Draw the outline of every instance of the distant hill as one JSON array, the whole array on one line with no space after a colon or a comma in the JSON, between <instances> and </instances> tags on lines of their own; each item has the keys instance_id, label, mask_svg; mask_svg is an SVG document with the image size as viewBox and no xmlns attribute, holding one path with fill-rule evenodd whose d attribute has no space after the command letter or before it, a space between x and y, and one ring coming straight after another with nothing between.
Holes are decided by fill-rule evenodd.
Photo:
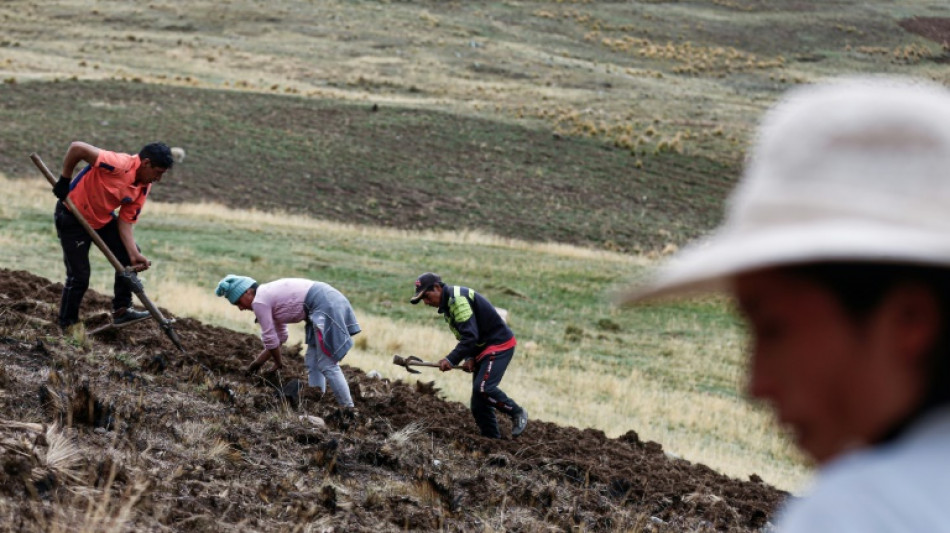
<instances>
[{"instance_id":1,"label":"distant hill","mask_svg":"<svg viewBox=\"0 0 950 533\"><path fill-rule=\"evenodd\" d=\"M298 212L322 219L405 229L474 230L531 241L550 241L633 252L651 251L694 237L717 222L722 199L738 173L734 166L668 152L638 161L630 153L597 140L554 136L550 131L437 111L359 104L276 95L112 81L94 82L65 81L57 83L25 83L4 87L0 109L0 171L11 177L36 176L28 154L36 151L54 168L71 140L83 140L108 149L137 152L143 143L159 140L184 148L186 157L155 191L154 198L163 201L213 201L233 207Z\"/></svg>"},{"instance_id":2,"label":"distant hill","mask_svg":"<svg viewBox=\"0 0 950 533\"><path fill-rule=\"evenodd\" d=\"M724 197L736 178L752 127L766 107L791 86L838 74L883 73L914 75L950 83L948 27L944 1L836 3L783 0L699 0L692 2L449 2L433 0L394 2L318 2L233 0L225 7L208 0L101 5L45 4L16 0L4 4L0 45L0 171L14 178L33 172L26 158L33 151L54 162L72 139L82 139L108 148L134 150L148 140L161 139L185 149L188 157L160 194L164 200L213 199L229 205L287 209L333 220L401 228L472 229L525 239L562 242L630 252L656 251L705 233L718 221Z\"/></svg>"}]
</instances>

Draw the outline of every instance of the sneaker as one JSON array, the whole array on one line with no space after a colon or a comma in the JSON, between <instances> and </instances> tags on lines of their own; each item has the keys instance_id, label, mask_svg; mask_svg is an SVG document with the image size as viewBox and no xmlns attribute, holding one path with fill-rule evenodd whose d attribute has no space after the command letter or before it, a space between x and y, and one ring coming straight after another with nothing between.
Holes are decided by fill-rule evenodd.
<instances>
[{"instance_id":1,"label":"sneaker","mask_svg":"<svg viewBox=\"0 0 950 533\"><path fill-rule=\"evenodd\" d=\"M117 326L136 322L150 317L150 313L146 311L138 311L132 308L122 308L113 312L113 325Z\"/></svg>"},{"instance_id":2,"label":"sneaker","mask_svg":"<svg viewBox=\"0 0 950 533\"><path fill-rule=\"evenodd\" d=\"M511 415L512 423L512 436L516 437L522 434L524 431L528 421L528 416L527 412L523 407L519 410Z\"/></svg>"}]
</instances>

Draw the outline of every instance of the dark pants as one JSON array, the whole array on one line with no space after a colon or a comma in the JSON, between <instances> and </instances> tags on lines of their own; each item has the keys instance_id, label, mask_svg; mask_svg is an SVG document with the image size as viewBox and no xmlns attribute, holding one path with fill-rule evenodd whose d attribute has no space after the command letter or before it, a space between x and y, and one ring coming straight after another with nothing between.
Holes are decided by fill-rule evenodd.
<instances>
[{"instance_id":1,"label":"dark pants","mask_svg":"<svg viewBox=\"0 0 950 533\"><path fill-rule=\"evenodd\" d=\"M473 391L471 399L471 411L482 435L491 438L501 438L495 414L496 409L509 416L520 411L520 407L501 390L498 386L514 353L514 348L483 357L473 370Z\"/></svg>"},{"instance_id":2,"label":"dark pants","mask_svg":"<svg viewBox=\"0 0 950 533\"><path fill-rule=\"evenodd\" d=\"M90 272L89 252L92 240L80 223L62 202L57 202L54 214L55 225L62 248L66 274L58 320L60 326L65 328L79 321L79 310L83 297L89 286ZM117 218L113 217L109 223L96 231L121 264L126 266L131 262L119 235ZM114 297L112 303L113 310L132 306L132 289L117 273L114 285Z\"/></svg>"}]
</instances>

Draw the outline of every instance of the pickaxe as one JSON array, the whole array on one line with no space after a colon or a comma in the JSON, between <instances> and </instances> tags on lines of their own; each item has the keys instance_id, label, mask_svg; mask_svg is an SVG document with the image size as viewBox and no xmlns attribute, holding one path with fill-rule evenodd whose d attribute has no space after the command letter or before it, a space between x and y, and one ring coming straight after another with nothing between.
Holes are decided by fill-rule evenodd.
<instances>
[{"instance_id":1,"label":"pickaxe","mask_svg":"<svg viewBox=\"0 0 950 533\"><path fill-rule=\"evenodd\" d=\"M159 325L163 331L181 352L187 355L178 336L171 325L172 321L165 318L159 310L145 294L141 281L137 278L136 271L130 267L123 266L118 260L98 234L91 227L75 207L68 197L64 203L84 228L97 246L103 253L118 273L129 286ZM55 186L56 178L37 154L33 153L30 158L51 184Z\"/></svg>"},{"instance_id":2,"label":"pickaxe","mask_svg":"<svg viewBox=\"0 0 950 533\"><path fill-rule=\"evenodd\" d=\"M404 357L397 354L393 356L393 364L404 367L409 372L415 374L421 373L419 371L412 368L414 366L422 366L439 368L440 365L437 363L425 361L415 356L410 356ZM452 368L458 368L470 373L471 370L462 365Z\"/></svg>"}]
</instances>

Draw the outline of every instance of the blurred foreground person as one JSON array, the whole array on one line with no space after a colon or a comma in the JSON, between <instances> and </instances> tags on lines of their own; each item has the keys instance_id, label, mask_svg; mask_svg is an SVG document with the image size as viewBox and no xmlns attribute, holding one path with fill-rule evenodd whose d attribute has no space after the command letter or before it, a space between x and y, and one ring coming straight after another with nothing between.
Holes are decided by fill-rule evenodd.
<instances>
[{"instance_id":1,"label":"blurred foreground person","mask_svg":"<svg viewBox=\"0 0 950 533\"><path fill-rule=\"evenodd\" d=\"M813 488L805 498L789 500L779 515L778 532L840 532L950 531L950 90L922 82L884 78L841 80L795 90L766 115L743 177L730 199L725 223L709 238L686 248L647 285L621 296L623 303L718 289L732 294L751 330L749 394L768 402L801 448L820 465Z\"/></svg>"},{"instance_id":2,"label":"blurred foreground person","mask_svg":"<svg viewBox=\"0 0 950 533\"><path fill-rule=\"evenodd\" d=\"M471 411L482 435L491 438L501 438L494 410L499 410L512 420L512 436L516 437L522 434L528 422L528 413L498 387L514 354L516 342L514 335L496 309L486 298L467 287L446 285L436 273L427 272L416 278L410 303L415 304L422 302L437 309L458 341L456 347L444 358L439 361L439 367L442 372L448 371L457 366L473 373L473 387L471 399Z\"/></svg>"},{"instance_id":3,"label":"blurred foreground person","mask_svg":"<svg viewBox=\"0 0 950 533\"><path fill-rule=\"evenodd\" d=\"M62 173L52 192L58 199L54 213L55 226L62 248L66 274L58 319L59 326L64 330L79 322L79 309L89 285L90 273L89 249L93 241L85 229L64 203L68 197L90 227L97 233L119 262L138 271L148 269L150 262L140 251L134 239L133 225L137 222L152 184L160 181L173 162L169 147L161 143L147 144L135 155L107 151L83 142L71 142L64 157ZM132 288L126 278L116 272L112 308L113 322L118 325L150 318L148 311L138 311L132 308ZM73 173L80 161L87 164L74 178Z\"/></svg>"},{"instance_id":4,"label":"blurred foreground person","mask_svg":"<svg viewBox=\"0 0 950 533\"><path fill-rule=\"evenodd\" d=\"M259 285L253 278L229 274L219 282L215 292L242 310L253 310L261 329L263 349L247 369L250 374L259 370L269 359L273 359L272 371L283 368L280 347L288 338L287 324L305 321L307 349L305 363L308 369L308 385L319 390L319 397L325 392L328 383L341 407L354 407L348 385L339 363L354 344L352 337L361 331L350 303L344 295L327 283L297 278L286 278Z\"/></svg>"}]
</instances>

